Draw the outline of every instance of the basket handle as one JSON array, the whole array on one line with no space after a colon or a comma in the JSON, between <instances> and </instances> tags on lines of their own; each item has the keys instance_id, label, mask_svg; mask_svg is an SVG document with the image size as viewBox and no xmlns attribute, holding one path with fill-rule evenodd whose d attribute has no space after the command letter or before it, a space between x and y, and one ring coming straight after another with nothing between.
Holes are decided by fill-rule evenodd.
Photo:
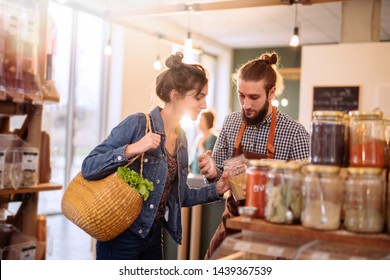
<instances>
[{"instance_id":1,"label":"basket handle","mask_svg":"<svg viewBox=\"0 0 390 280\"><path fill-rule=\"evenodd\" d=\"M143 173L143 167L144 157L144 153L140 154L136 155L138 156L133 157L133 159L127 163L124 167L127 167L131 164L137 159L141 156L140 169L140 176L143 177L142 175ZM150 116L147 114L145 114L146 121L145 132L145 136L150 130L151 132L151 127Z\"/></svg>"}]
</instances>

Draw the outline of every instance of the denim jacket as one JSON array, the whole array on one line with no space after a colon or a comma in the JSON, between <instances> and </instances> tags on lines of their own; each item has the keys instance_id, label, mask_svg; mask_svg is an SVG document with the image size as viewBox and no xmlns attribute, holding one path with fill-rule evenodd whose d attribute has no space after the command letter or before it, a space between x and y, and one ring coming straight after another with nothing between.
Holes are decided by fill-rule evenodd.
<instances>
[{"instance_id":1,"label":"denim jacket","mask_svg":"<svg viewBox=\"0 0 390 280\"><path fill-rule=\"evenodd\" d=\"M94 148L84 160L82 164L82 174L85 179L90 180L96 180L101 179L116 171L118 167L126 164L132 159L127 159L124 152L127 145L139 141L145 134L146 119L144 113L137 113L127 117L113 129L108 137L100 144ZM200 204L216 201L223 199L217 194L215 183L210 184L198 189L192 189L187 185L188 167L188 158L187 139L184 131L180 128L178 135L176 149L178 168L178 175L175 180L171 193L168 199L165 216L163 224L175 242L181 244L182 235L181 214L181 207L189 207ZM147 200L143 202L141 213L133 224L129 228L132 232L143 238L147 235L151 228L154 221L166 181L167 177L167 156L164 148L165 144L165 136L162 118L160 112L161 108L155 107L150 113L152 131L161 135L161 143L156 149L147 151L144 156L143 165L143 177L154 183L154 189ZM140 169L140 158L130 165L131 169L139 173Z\"/></svg>"}]
</instances>

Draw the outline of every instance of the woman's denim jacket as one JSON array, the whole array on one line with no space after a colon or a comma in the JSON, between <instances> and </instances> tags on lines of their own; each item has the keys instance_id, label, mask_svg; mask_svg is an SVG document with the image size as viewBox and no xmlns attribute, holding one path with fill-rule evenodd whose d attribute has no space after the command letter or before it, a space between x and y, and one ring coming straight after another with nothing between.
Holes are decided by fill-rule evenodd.
<instances>
[{"instance_id":1,"label":"woman's denim jacket","mask_svg":"<svg viewBox=\"0 0 390 280\"><path fill-rule=\"evenodd\" d=\"M92 180L96 180L101 179L116 171L119 166L123 166L131 160L126 158L124 151L128 144L134 143L140 140L145 134L146 119L144 113L137 113L129 116L113 129L108 137L100 144L94 148L84 160L82 166L82 174L85 179ZM187 185L188 167L188 158L187 139L184 131L181 128L178 133L177 146L178 175L175 181L170 195L167 204L164 222L164 226L176 243L181 244L182 235L181 214L181 207L190 207L199 204L216 201L222 198L217 194L216 190L215 183L210 184L198 189L192 189ZM161 198L167 177L167 165L165 148L165 136L164 129L159 107L155 107L150 113L150 117L152 126L152 131L161 135L161 141L160 146L153 150L147 151L144 156L143 164L143 177L154 183L154 189L147 200L143 202L141 213L129 229L136 234L143 238L147 235L151 228L155 218L159 202ZM130 165L131 169L139 173L140 167L140 157L135 162Z\"/></svg>"}]
</instances>

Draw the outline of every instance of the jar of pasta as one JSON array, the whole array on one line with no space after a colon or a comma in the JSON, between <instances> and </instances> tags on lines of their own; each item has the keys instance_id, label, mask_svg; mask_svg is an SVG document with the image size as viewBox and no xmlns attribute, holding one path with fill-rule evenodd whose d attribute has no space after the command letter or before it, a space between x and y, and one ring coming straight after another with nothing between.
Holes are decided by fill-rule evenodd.
<instances>
[{"instance_id":1,"label":"jar of pasta","mask_svg":"<svg viewBox=\"0 0 390 280\"><path fill-rule=\"evenodd\" d=\"M311 146L310 156L309 160L311 164L344 166L345 158L344 159L346 145L345 140L346 135L345 130L345 121L343 112L333 111L314 111L310 126Z\"/></svg>"},{"instance_id":2,"label":"jar of pasta","mask_svg":"<svg viewBox=\"0 0 390 280\"><path fill-rule=\"evenodd\" d=\"M243 200L245 199L245 194L242 188L246 183L246 179L247 159L242 155L241 155L225 160L224 165L224 169L228 174L228 182L233 196L236 201Z\"/></svg>"},{"instance_id":3,"label":"jar of pasta","mask_svg":"<svg viewBox=\"0 0 390 280\"><path fill-rule=\"evenodd\" d=\"M384 136L383 113L379 111L351 111L350 114L351 118L350 123L349 159L349 167L370 167L381 168L385 167L385 145Z\"/></svg>"},{"instance_id":4,"label":"jar of pasta","mask_svg":"<svg viewBox=\"0 0 390 280\"><path fill-rule=\"evenodd\" d=\"M271 168L267 175L266 193L265 220L272 223L287 224L298 223L300 219L302 202L301 195L302 176L301 175L301 164L294 162L287 162L285 163L275 163L271 165Z\"/></svg>"},{"instance_id":5,"label":"jar of pasta","mask_svg":"<svg viewBox=\"0 0 390 280\"><path fill-rule=\"evenodd\" d=\"M340 168L336 166L324 165L308 165L305 169L305 173L302 188L302 205L301 222L304 227L322 230L335 230L339 228L340 224L340 219L342 204L342 200L344 189L344 181L339 174Z\"/></svg>"},{"instance_id":6,"label":"jar of pasta","mask_svg":"<svg viewBox=\"0 0 390 280\"><path fill-rule=\"evenodd\" d=\"M382 169L378 168L356 168L350 167L348 170L348 178L346 182L344 210L344 226L349 231L365 233L378 233L383 231L385 219L385 187L384 180L382 180Z\"/></svg>"}]
</instances>

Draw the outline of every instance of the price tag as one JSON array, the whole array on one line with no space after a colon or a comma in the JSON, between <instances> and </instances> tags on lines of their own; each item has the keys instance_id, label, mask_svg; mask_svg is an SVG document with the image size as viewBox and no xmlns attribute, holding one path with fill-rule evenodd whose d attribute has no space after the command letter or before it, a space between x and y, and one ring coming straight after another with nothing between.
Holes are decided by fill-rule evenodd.
<instances>
[{"instance_id":1,"label":"price tag","mask_svg":"<svg viewBox=\"0 0 390 280\"><path fill-rule=\"evenodd\" d=\"M238 242L236 242L233 247L233 250L240 251L246 251L246 252L250 251L250 250L252 246L252 244L248 242L240 241Z\"/></svg>"},{"instance_id":2,"label":"price tag","mask_svg":"<svg viewBox=\"0 0 390 280\"><path fill-rule=\"evenodd\" d=\"M311 254L311 259L318 260L326 260L330 259L330 254L325 252L315 252Z\"/></svg>"}]
</instances>

